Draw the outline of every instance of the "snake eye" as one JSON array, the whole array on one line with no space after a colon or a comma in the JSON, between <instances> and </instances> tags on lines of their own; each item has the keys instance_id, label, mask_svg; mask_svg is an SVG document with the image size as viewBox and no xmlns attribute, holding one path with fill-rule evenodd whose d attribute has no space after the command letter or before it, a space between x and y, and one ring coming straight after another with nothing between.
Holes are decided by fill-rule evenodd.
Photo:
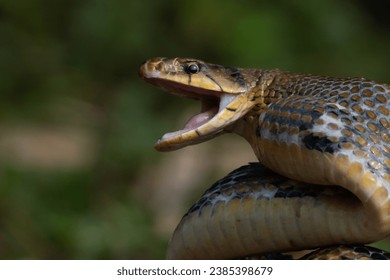
<instances>
[{"instance_id":1,"label":"snake eye","mask_svg":"<svg viewBox=\"0 0 390 280\"><path fill-rule=\"evenodd\" d=\"M187 71L186 72L190 74L195 74L199 72L199 66L196 64L189 64L186 68Z\"/></svg>"}]
</instances>

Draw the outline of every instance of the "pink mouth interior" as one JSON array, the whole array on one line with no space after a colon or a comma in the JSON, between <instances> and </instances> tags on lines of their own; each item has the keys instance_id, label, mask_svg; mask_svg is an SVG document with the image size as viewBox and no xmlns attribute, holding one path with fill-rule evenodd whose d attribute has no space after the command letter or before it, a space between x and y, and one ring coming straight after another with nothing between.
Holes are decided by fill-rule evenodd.
<instances>
[{"instance_id":1,"label":"pink mouth interior","mask_svg":"<svg viewBox=\"0 0 390 280\"><path fill-rule=\"evenodd\" d=\"M191 130L196 128L206 123L210 120L216 115L218 111L218 107L213 107L208 110L200 113L190 118L186 124L185 125L184 130Z\"/></svg>"},{"instance_id":2,"label":"pink mouth interior","mask_svg":"<svg viewBox=\"0 0 390 280\"><path fill-rule=\"evenodd\" d=\"M173 94L201 101L201 112L195 115L188 120L185 125L183 129L177 131L164 134L160 140L165 140L169 138L175 137L184 133L188 131L193 130L201 126L211 120L217 114L219 110L221 93L220 92L194 87L171 81L163 80L156 78L149 78L148 81Z\"/></svg>"},{"instance_id":3,"label":"pink mouth interior","mask_svg":"<svg viewBox=\"0 0 390 280\"><path fill-rule=\"evenodd\" d=\"M201 98L202 104L202 108L201 113L195 115L188 120L185 125L184 128L178 131L167 133L161 139L165 139L177 136L191 130L193 130L197 128L211 120L218 112L219 108L219 104L210 100L202 99Z\"/></svg>"}]
</instances>

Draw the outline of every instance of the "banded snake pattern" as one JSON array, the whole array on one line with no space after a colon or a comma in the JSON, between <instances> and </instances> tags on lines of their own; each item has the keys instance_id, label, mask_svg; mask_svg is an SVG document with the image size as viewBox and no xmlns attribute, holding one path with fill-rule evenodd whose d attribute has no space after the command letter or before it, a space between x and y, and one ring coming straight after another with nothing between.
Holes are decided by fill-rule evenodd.
<instances>
[{"instance_id":1,"label":"banded snake pattern","mask_svg":"<svg viewBox=\"0 0 390 280\"><path fill-rule=\"evenodd\" d=\"M310 254L306 258L369 258L390 259L390 254L382 250L355 244L366 244L385 238L390 232L390 86L361 78L337 78L285 72L278 70L268 70L228 67L207 63L201 60L182 58L153 58L144 63L139 70L140 77L147 82L173 94L201 101L201 112L190 119L181 130L165 134L154 144L158 151L171 151L206 141L224 133L232 132L240 135L248 141L259 161L237 169L211 186L184 216L173 235L168 248L167 259L214 259L241 258L262 255L271 256L275 253L320 248L318 252Z\"/></svg>"}]
</instances>

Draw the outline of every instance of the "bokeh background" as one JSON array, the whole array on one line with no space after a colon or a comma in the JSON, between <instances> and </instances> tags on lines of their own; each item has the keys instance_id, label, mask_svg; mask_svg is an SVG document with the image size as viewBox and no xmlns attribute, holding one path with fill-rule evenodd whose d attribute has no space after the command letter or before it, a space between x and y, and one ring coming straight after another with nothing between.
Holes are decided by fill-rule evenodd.
<instances>
[{"instance_id":1,"label":"bokeh background","mask_svg":"<svg viewBox=\"0 0 390 280\"><path fill-rule=\"evenodd\" d=\"M265 1L199 0L195 1L129 0L0 0L0 259L163 259L169 237L185 210L213 181L246 162L255 160L248 144L237 136L227 135L206 143L171 153L159 154L153 148L154 141L165 132L178 129L190 115L199 110L197 103L167 95L139 80L137 73L139 65L148 58L159 56L177 56L194 57L229 66L272 68L336 76L361 76L390 83L390 19L385 1L345 0L300 1L280 0ZM380 246L390 249L388 243L381 241Z\"/></svg>"}]
</instances>

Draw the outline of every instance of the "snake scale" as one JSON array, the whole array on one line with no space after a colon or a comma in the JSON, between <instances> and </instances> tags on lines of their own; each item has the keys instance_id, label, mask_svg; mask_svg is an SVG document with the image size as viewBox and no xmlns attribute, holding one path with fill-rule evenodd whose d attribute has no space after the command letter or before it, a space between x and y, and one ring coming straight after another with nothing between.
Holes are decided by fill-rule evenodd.
<instances>
[{"instance_id":1,"label":"snake scale","mask_svg":"<svg viewBox=\"0 0 390 280\"><path fill-rule=\"evenodd\" d=\"M201 101L201 112L190 119L181 130L165 134L154 144L158 151L168 151L203 142L223 133L232 132L239 134L249 142L259 161L237 169L211 186L184 216L174 233L168 246L167 259L215 259L240 258L263 254L321 248L320 258L390 258L390 254L381 250L354 244L367 244L384 238L390 234L390 86L361 78L336 78L269 70L228 67L207 63L201 60L181 58L153 58L144 63L138 71L142 79L170 93Z\"/></svg>"}]
</instances>

